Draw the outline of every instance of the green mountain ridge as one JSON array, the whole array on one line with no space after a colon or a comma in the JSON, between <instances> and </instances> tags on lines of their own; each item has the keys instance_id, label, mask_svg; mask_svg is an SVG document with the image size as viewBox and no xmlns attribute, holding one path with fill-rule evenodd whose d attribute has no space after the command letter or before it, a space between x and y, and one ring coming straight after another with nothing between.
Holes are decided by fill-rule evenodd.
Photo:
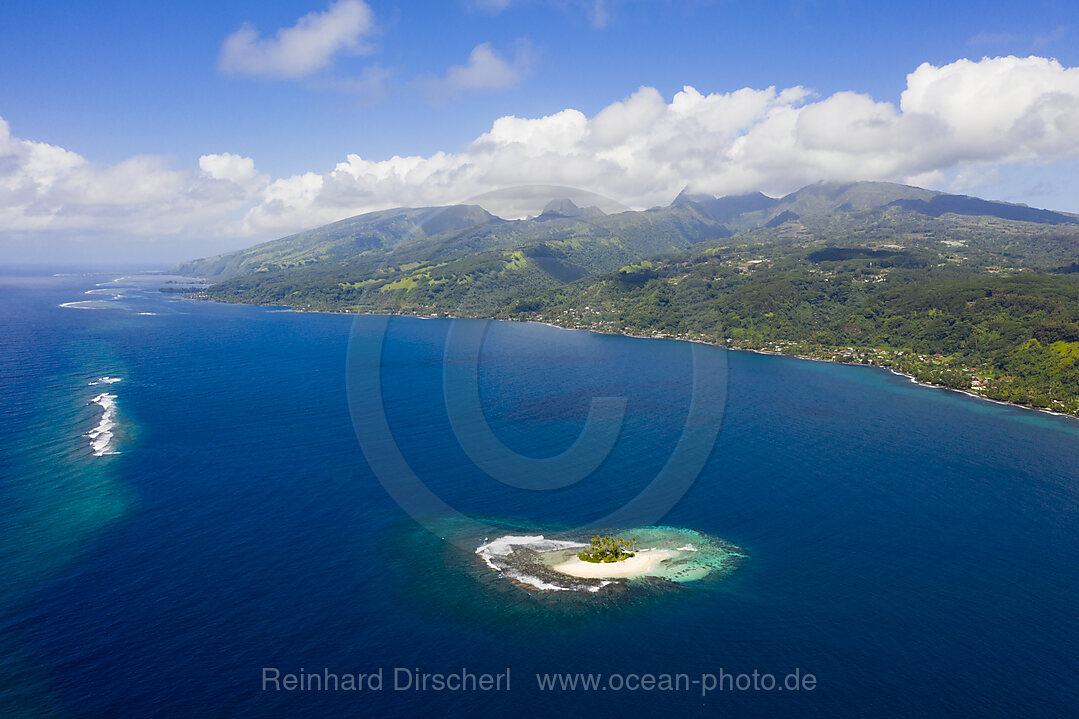
<instances>
[{"instance_id":1,"label":"green mountain ridge","mask_svg":"<svg viewBox=\"0 0 1079 719\"><path fill-rule=\"evenodd\" d=\"M553 199L538 217L526 220L502 220L476 205L392 209L368 213L217 257L195 260L177 266L178 271L211 279L224 279L248 273L294 269L318 263L347 263L352 271L393 266L398 259L407 262L450 259L487 250L523 250L545 243L556 243L569 261L590 272L611 269L615 263L686 248L698 242L795 223L804 219L839 218L849 224L898 212L911 214L911 219L954 217L983 217L1028 224L1079 225L1079 216L882 182L832 183L821 181L778 199L758 193L718 198L682 191L668 207L606 215L597 207L579 208L571 199ZM581 245L589 242L619 248L608 259ZM1018 234L1029 234L1020 228L1010 228Z\"/></svg>"},{"instance_id":2,"label":"green mountain ridge","mask_svg":"<svg viewBox=\"0 0 1079 719\"><path fill-rule=\"evenodd\" d=\"M174 271L214 282L196 296L223 301L286 305L297 309L530 319L603 331L697 339L740 347L883 364L931 382L1026 404L1079 412L1079 274L1071 270L1079 259L1079 216L889 183L817 183L778 199L758 193L719 198L682 191L670 206L608 214L555 197L535 219L503 220L474 205L389 210L362 215L240 251L183 264ZM924 358L945 356L946 366Z\"/></svg>"},{"instance_id":3,"label":"green mountain ridge","mask_svg":"<svg viewBox=\"0 0 1079 719\"><path fill-rule=\"evenodd\" d=\"M552 288L590 274L609 271L653 255L683 250L704 239L728 236L729 232L694 207L671 207L606 215L596 208L579 208L567 199L550 204L544 216L525 220L503 220L476 206L405 208L369 213L228 254L181 264L175 271L216 282L214 293L245 293L252 301L310 305L314 300L302 288L320 287L332 303L378 303L398 290L420 285L455 298L463 294L507 300L520 290Z\"/></svg>"}]
</instances>

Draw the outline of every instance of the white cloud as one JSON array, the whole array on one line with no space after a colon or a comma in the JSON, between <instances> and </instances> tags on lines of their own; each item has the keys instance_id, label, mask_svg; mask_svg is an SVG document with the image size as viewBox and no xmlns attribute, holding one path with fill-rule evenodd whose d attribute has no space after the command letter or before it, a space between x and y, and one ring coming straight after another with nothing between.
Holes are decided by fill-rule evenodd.
<instances>
[{"instance_id":1,"label":"white cloud","mask_svg":"<svg viewBox=\"0 0 1079 719\"><path fill-rule=\"evenodd\" d=\"M204 156L198 161L203 172L170 169L161 157L137 156L111 166L99 167L77 154L58 146L11 137L8 123L0 117L0 226L7 232L64 231L78 230L111 232L137 236L183 235L212 232L214 227L228 223L234 231L237 219L258 199L255 194L265 186L267 178L255 172L252 160L228 153Z\"/></svg>"},{"instance_id":2,"label":"white cloud","mask_svg":"<svg viewBox=\"0 0 1079 719\"><path fill-rule=\"evenodd\" d=\"M455 203L511 185L563 185L591 190L638 208L668 203L685 184L716 195L760 190L777 196L818 180L879 179L967 191L1000 182L1002 167L1009 173L1058 161L1079 159L1079 68L1067 68L1052 59L1004 57L939 65L923 64L910 73L898 104L847 91L820 98L801 87L752 89L706 94L688 86L669 100L647 87L589 117L574 108L535 118L503 117L460 151L372 161L351 153L331 170L273 179L257 172L254 160L227 153L201 156L197 169L174 170L157 158L138 157L110 167L97 167L72 151L11 136L7 124L0 119L0 225L8 230L63 230L95 228L135 235L266 239L363 212L393 206Z\"/></svg>"},{"instance_id":3,"label":"white cloud","mask_svg":"<svg viewBox=\"0 0 1079 719\"><path fill-rule=\"evenodd\" d=\"M490 43L482 43L473 48L465 64L451 66L443 78L428 80L426 84L432 100L443 101L451 97L466 93L495 91L513 86L520 82L531 70L535 54L530 42L522 38L515 44L513 61L508 61L492 47Z\"/></svg>"},{"instance_id":4,"label":"white cloud","mask_svg":"<svg viewBox=\"0 0 1079 719\"><path fill-rule=\"evenodd\" d=\"M273 38L263 38L253 26L246 24L226 38L220 51L219 66L222 71L233 74L282 78L296 78L308 75L330 64L335 55L345 52L358 53L368 51L362 40L374 30L374 22L372 10L363 0L336 0L324 12L312 12L300 18L293 26L279 29Z\"/></svg>"},{"instance_id":5,"label":"white cloud","mask_svg":"<svg viewBox=\"0 0 1079 719\"><path fill-rule=\"evenodd\" d=\"M959 159L994 159L998 161L1026 160L1054 153L1075 153L1079 127L1079 68L1065 69L1056 59L1003 57L978 61L961 60L939 68L925 62L908 76L907 88L901 96L900 106L905 116L930 118L944 127L949 152Z\"/></svg>"},{"instance_id":6,"label":"white cloud","mask_svg":"<svg viewBox=\"0 0 1079 719\"><path fill-rule=\"evenodd\" d=\"M240 186L248 186L252 184L264 184L267 178L256 172L253 159L225 152L221 154L212 154L204 155L199 158L199 166L203 173L212 178L218 180L228 181Z\"/></svg>"}]
</instances>

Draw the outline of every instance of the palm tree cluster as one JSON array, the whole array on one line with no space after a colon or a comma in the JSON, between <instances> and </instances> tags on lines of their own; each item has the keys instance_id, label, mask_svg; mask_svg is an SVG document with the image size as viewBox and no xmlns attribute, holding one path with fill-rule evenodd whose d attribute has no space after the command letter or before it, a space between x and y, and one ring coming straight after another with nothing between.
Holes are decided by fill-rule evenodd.
<instances>
[{"instance_id":1,"label":"palm tree cluster","mask_svg":"<svg viewBox=\"0 0 1079 719\"><path fill-rule=\"evenodd\" d=\"M583 561L598 563L603 562L615 562L634 556L633 548L637 542L636 538L628 540L616 537L595 535L591 539L591 546L589 550L580 552L577 557Z\"/></svg>"}]
</instances>

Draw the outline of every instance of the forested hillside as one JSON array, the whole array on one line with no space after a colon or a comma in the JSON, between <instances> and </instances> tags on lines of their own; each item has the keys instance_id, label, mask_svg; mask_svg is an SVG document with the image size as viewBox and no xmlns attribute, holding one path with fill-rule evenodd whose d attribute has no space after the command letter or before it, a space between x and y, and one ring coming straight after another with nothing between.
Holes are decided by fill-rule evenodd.
<instances>
[{"instance_id":1,"label":"forested hillside","mask_svg":"<svg viewBox=\"0 0 1079 719\"><path fill-rule=\"evenodd\" d=\"M235 253L182 265L177 271L207 277L213 284L192 294L211 300L285 305L304 310L491 317L535 320L602 331L697 339L740 347L888 366L927 381L1004 400L1076 413L1079 407L1079 219L1073 215L884 183L818 183L779 199L757 194L720 198L682 193L669 207L607 215L556 197L536 218L507 222L475 206L389 210L354 218Z\"/></svg>"}]
</instances>

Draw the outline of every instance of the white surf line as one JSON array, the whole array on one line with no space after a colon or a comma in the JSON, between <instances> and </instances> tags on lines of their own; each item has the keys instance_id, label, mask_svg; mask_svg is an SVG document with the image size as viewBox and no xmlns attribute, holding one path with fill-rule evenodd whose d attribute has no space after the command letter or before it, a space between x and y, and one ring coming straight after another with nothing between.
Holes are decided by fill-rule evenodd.
<instances>
[{"instance_id":1,"label":"white surf line","mask_svg":"<svg viewBox=\"0 0 1079 719\"><path fill-rule=\"evenodd\" d=\"M108 300L86 300L64 303L60 304L59 307L86 310L103 310L110 309L112 308L99 306Z\"/></svg>"},{"instance_id":2,"label":"white surf line","mask_svg":"<svg viewBox=\"0 0 1079 719\"><path fill-rule=\"evenodd\" d=\"M94 456L102 456L120 453L110 448L114 437L113 430L116 425L116 395L103 392L92 399L91 403L98 404L102 409L102 414L96 426L86 435L90 440L91 449ZM120 379L106 377L99 381L106 381L110 384Z\"/></svg>"}]
</instances>

